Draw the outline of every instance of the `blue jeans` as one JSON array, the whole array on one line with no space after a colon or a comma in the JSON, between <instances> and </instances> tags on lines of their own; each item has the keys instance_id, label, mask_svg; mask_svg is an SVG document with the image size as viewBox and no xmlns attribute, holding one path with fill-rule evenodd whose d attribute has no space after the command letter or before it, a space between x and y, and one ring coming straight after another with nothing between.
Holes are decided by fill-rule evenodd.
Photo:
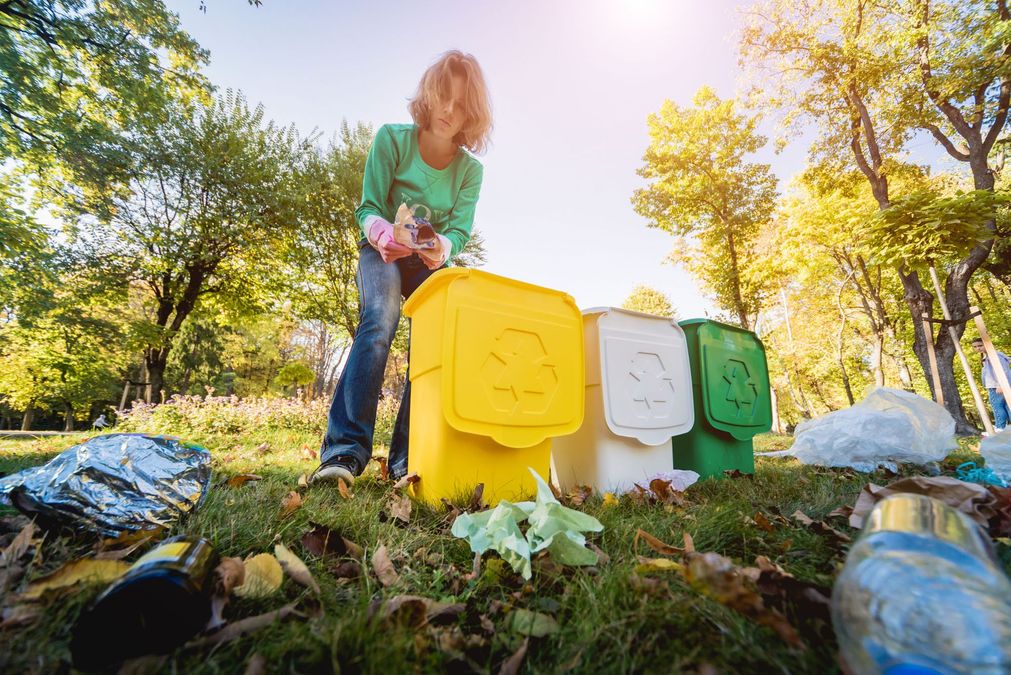
<instances>
[{"instance_id":1,"label":"blue jeans","mask_svg":"<svg viewBox=\"0 0 1011 675\"><path fill-rule=\"evenodd\" d=\"M993 388L987 388L990 403L994 414L994 423L995 429L999 430L1005 428L1011 416L1009 411L1007 402L999 389Z\"/></svg>"},{"instance_id":2,"label":"blue jeans","mask_svg":"<svg viewBox=\"0 0 1011 675\"><path fill-rule=\"evenodd\" d=\"M371 459L378 403L389 353L400 318L401 297L406 299L434 272L428 269L416 254L389 264L383 262L378 252L363 239L359 243L359 257L356 280L359 297L360 316L352 347L336 388L328 416L328 426L320 452L321 464L340 458L354 458L359 474ZM398 477L407 471L410 383L408 375L391 442L389 463L390 473Z\"/></svg>"}]
</instances>

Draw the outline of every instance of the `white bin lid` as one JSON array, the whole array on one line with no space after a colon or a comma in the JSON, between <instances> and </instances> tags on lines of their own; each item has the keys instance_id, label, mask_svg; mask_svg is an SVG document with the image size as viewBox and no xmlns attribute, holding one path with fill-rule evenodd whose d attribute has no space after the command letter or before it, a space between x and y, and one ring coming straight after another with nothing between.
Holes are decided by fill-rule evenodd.
<instances>
[{"instance_id":1,"label":"white bin lid","mask_svg":"<svg viewBox=\"0 0 1011 675\"><path fill-rule=\"evenodd\" d=\"M599 349L600 375L606 422L611 432L619 436L634 438L647 445L658 445L669 442L672 436L687 433L694 426L694 411L687 343L683 331L673 319L612 307L583 309L584 319L592 319L595 314L599 338L598 345L587 344L587 351L593 348Z\"/></svg>"}]
</instances>

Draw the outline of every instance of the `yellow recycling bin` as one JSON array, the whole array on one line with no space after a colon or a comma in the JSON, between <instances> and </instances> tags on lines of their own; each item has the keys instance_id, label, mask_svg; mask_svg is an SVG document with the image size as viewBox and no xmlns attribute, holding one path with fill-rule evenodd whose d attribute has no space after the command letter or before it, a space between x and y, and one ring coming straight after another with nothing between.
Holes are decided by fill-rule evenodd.
<instances>
[{"instance_id":1,"label":"yellow recycling bin","mask_svg":"<svg viewBox=\"0 0 1011 675\"><path fill-rule=\"evenodd\" d=\"M573 299L565 293L471 269L451 268L436 272L417 289L404 305L404 313L412 319L410 361L411 398L408 470L422 479L414 486L416 496L430 503L470 493L478 482L484 484L484 498L489 504L532 497L537 488L527 467L531 467L547 480L549 470L551 438L575 432L584 420L584 349L581 314Z\"/></svg>"}]
</instances>

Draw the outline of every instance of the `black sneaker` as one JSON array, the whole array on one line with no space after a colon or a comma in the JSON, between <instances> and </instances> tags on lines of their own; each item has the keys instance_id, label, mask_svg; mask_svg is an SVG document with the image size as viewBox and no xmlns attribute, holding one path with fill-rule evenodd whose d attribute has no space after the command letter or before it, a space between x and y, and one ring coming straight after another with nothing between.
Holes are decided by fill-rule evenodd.
<instances>
[{"instance_id":1,"label":"black sneaker","mask_svg":"<svg viewBox=\"0 0 1011 675\"><path fill-rule=\"evenodd\" d=\"M358 472L357 463L354 458L347 456L342 456L328 461L322 464L312 473L308 479L309 485L318 484L337 484L339 479L343 479L346 484L350 486L353 482Z\"/></svg>"}]
</instances>

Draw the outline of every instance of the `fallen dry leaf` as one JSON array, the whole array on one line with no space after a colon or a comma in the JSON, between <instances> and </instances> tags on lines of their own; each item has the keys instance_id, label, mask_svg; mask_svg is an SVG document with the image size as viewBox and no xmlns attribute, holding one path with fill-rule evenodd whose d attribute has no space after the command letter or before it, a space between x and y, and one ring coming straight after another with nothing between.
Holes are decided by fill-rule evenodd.
<instances>
[{"instance_id":1,"label":"fallen dry leaf","mask_svg":"<svg viewBox=\"0 0 1011 675\"><path fill-rule=\"evenodd\" d=\"M379 479L383 482L387 482L389 479L389 470L387 458L378 456L372 458L377 464L379 468Z\"/></svg>"},{"instance_id":2,"label":"fallen dry leaf","mask_svg":"<svg viewBox=\"0 0 1011 675\"><path fill-rule=\"evenodd\" d=\"M231 594L235 589L243 584L245 577L245 566L240 558L234 557L223 557L219 563L215 570L215 587L217 592L222 595L227 596Z\"/></svg>"},{"instance_id":3,"label":"fallen dry leaf","mask_svg":"<svg viewBox=\"0 0 1011 675\"><path fill-rule=\"evenodd\" d=\"M17 605L10 607L5 607L0 614L0 628L19 626L33 623L42 615L42 608L38 605Z\"/></svg>"},{"instance_id":4,"label":"fallen dry leaf","mask_svg":"<svg viewBox=\"0 0 1011 675\"><path fill-rule=\"evenodd\" d=\"M354 579L362 576L362 564L356 560L349 560L341 563L332 569L332 575L337 579Z\"/></svg>"},{"instance_id":5,"label":"fallen dry leaf","mask_svg":"<svg viewBox=\"0 0 1011 675\"><path fill-rule=\"evenodd\" d=\"M760 529L767 532L772 532L776 529L766 516L761 512L756 512L753 518L754 524Z\"/></svg>"},{"instance_id":6,"label":"fallen dry leaf","mask_svg":"<svg viewBox=\"0 0 1011 675\"><path fill-rule=\"evenodd\" d=\"M658 502L669 505L678 506L684 506L686 502L682 492L674 489L671 482L660 479L654 479L649 483L650 490L656 498Z\"/></svg>"},{"instance_id":7,"label":"fallen dry leaf","mask_svg":"<svg viewBox=\"0 0 1011 675\"><path fill-rule=\"evenodd\" d=\"M469 510L472 512L476 512L485 509L487 506L483 499L483 495L485 487L485 483L478 483L475 487L469 503Z\"/></svg>"},{"instance_id":8,"label":"fallen dry leaf","mask_svg":"<svg viewBox=\"0 0 1011 675\"><path fill-rule=\"evenodd\" d=\"M235 488L240 487L251 481L257 481L262 480L261 476L254 474L249 473L245 474L239 474L228 479L225 483L226 487Z\"/></svg>"},{"instance_id":9,"label":"fallen dry leaf","mask_svg":"<svg viewBox=\"0 0 1011 675\"><path fill-rule=\"evenodd\" d=\"M283 519L289 517L302 506L303 502L301 495L297 492L291 490L282 500L278 518Z\"/></svg>"},{"instance_id":10,"label":"fallen dry leaf","mask_svg":"<svg viewBox=\"0 0 1011 675\"><path fill-rule=\"evenodd\" d=\"M261 553L244 560L244 580L242 584L234 589L234 594L240 597L263 598L274 594L279 590L283 580L283 570L277 559L269 553Z\"/></svg>"},{"instance_id":11,"label":"fallen dry leaf","mask_svg":"<svg viewBox=\"0 0 1011 675\"><path fill-rule=\"evenodd\" d=\"M310 572L302 560L281 543L277 543L274 550L275 555L283 570L297 583L311 589L318 595L320 592L320 588Z\"/></svg>"},{"instance_id":12,"label":"fallen dry leaf","mask_svg":"<svg viewBox=\"0 0 1011 675\"><path fill-rule=\"evenodd\" d=\"M2 553L0 553L0 568L5 568L11 566L23 557L32 544L36 528L34 522L29 521L18 533Z\"/></svg>"},{"instance_id":13,"label":"fallen dry leaf","mask_svg":"<svg viewBox=\"0 0 1011 675\"><path fill-rule=\"evenodd\" d=\"M635 573L640 574L647 574L651 572L660 572L679 571L682 569L682 565L667 558L648 558L639 556L638 563L634 569Z\"/></svg>"},{"instance_id":14,"label":"fallen dry leaf","mask_svg":"<svg viewBox=\"0 0 1011 675\"><path fill-rule=\"evenodd\" d=\"M393 485L394 489L404 489L410 485L418 482L421 478L415 473L411 473L404 476L400 479Z\"/></svg>"},{"instance_id":15,"label":"fallen dry leaf","mask_svg":"<svg viewBox=\"0 0 1011 675\"><path fill-rule=\"evenodd\" d=\"M377 577L383 586L388 587L396 584L399 580L399 576L390 558L385 545L380 545L373 554L372 559L372 564Z\"/></svg>"},{"instance_id":16,"label":"fallen dry leaf","mask_svg":"<svg viewBox=\"0 0 1011 675\"><path fill-rule=\"evenodd\" d=\"M303 444L300 450L300 455L302 460L307 461L315 461L318 457L317 453L310 448L307 444Z\"/></svg>"},{"instance_id":17,"label":"fallen dry leaf","mask_svg":"<svg viewBox=\"0 0 1011 675\"><path fill-rule=\"evenodd\" d=\"M264 675L268 672L267 665L267 661L266 657L258 653L254 653L250 658L245 668L244 675Z\"/></svg>"},{"instance_id":18,"label":"fallen dry leaf","mask_svg":"<svg viewBox=\"0 0 1011 675\"><path fill-rule=\"evenodd\" d=\"M593 488L588 485L577 485L565 495L565 501L572 506L581 506L593 493Z\"/></svg>"},{"instance_id":19,"label":"fallen dry leaf","mask_svg":"<svg viewBox=\"0 0 1011 675\"><path fill-rule=\"evenodd\" d=\"M641 529L638 529L633 544L633 550L637 549L640 539L648 544L656 552L666 555L682 555L686 550L665 543L657 538Z\"/></svg>"},{"instance_id":20,"label":"fallen dry leaf","mask_svg":"<svg viewBox=\"0 0 1011 675\"><path fill-rule=\"evenodd\" d=\"M412 508L412 503L410 498L406 495L398 493L393 493L387 506L389 513L389 517L399 524L404 525L409 525Z\"/></svg>"},{"instance_id":21,"label":"fallen dry leaf","mask_svg":"<svg viewBox=\"0 0 1011 675\"><path fill-rule=\"evenodd\" d=\"M458 616L466 609L466 605L462 603L445 603L414 595L399 595L392 598L374 602L369 611L369 617L377 616L386 621L393 621L419 628L425 625L435 623L444 623Z\"/></svg>"},{"instance_id":22,"label":"fallen dry leaf","mask_svg":"<svg viewBox=\"0 0 1011 675\"><path fill-rule=\"evenodd\" d=\"M520 646L501 666L498 675L516 675L519 671L523 661L529 645L529 636L523 640Z\"/></svg>"},{"instance_id":23,"label":"fallen dry leaf","mask_svg":"<svg viewBox=\"0 0 1011 675\"><path fill-rule=\"evenodd\" d=\"M271 444L268 442L264 442L255 448L255 452L259 454L267 454L271 449Z\"/></svg>"},{"instance_id":24,"label":"fallen dry leaf","mask_svg":"<svg viewBox=\"0 0 1011 675\"><path fill-rule=\"evenodd\" d=\"M146 534L127 547L113 550L99 550L95 555L95 559L114 560L121 560L127 557L140 548L153 542L164 533L164 529L160 528L155 530L143 530Z\"/></svg>"},{"instance_id":25,"label":"fallen dry leaf","mask_svg":"<svg viewBox=\"0 0 1011 675\"><path fill-rule=\"evenodd\" d=\"M303 547L312 554L321 557L333 556L338 557L349 557L360 559L365 555L363 549L352 541L342 536L338 533L323 525L311 522L314 529L304 535L301 540Z\"/></svg>"},{"instance_id":26,"label":"fallen dry leaf","mask_svg":"<svg viewBox=\"0 0 1011 675\"><path fill-rule=\"evenodd\" d=\"M230 623L215 633L189 642L184 645L184 649L202 649L230 641L247 634L263 628L293 615L304 619L305 615L295 610L297 603L292 602L274 611Z\"/></svg>"},{"instance_id":27,"label":"fallen dry leaf","mask_svg":"<svg viewBox=\"0 0 1011 675\"><path fill-rule=\"evenodd\" d=\"M696 549L695 548L693 538L688 532L685 532L683 536L684 545L685 553L694 553Z\"/></svg>"},{"instance_id":28,"label":"fallen dry leaf","mask_svg":"<svg viewBox=\"0 0 1011 675\"><path fill-rule=\"evenodd\" d=\"M350 500L353 496L349 487L343 478L338 478L338 490L343 499Z\"/></svg>"},{"instance_id":29,"label":"fallen dry leaf","mask_svg":"<svg viewBox=\"0 0 1011 675\"><path fill-rule=\"evenodd\" d=\"M46 592L64 592L81 583L108 584L123 575L130 567L129 563L116 560L97 560L90 557L69 562L53 572L32 582L19 599L26 600L37 600Z\"/></svg>"}]
</instances>

